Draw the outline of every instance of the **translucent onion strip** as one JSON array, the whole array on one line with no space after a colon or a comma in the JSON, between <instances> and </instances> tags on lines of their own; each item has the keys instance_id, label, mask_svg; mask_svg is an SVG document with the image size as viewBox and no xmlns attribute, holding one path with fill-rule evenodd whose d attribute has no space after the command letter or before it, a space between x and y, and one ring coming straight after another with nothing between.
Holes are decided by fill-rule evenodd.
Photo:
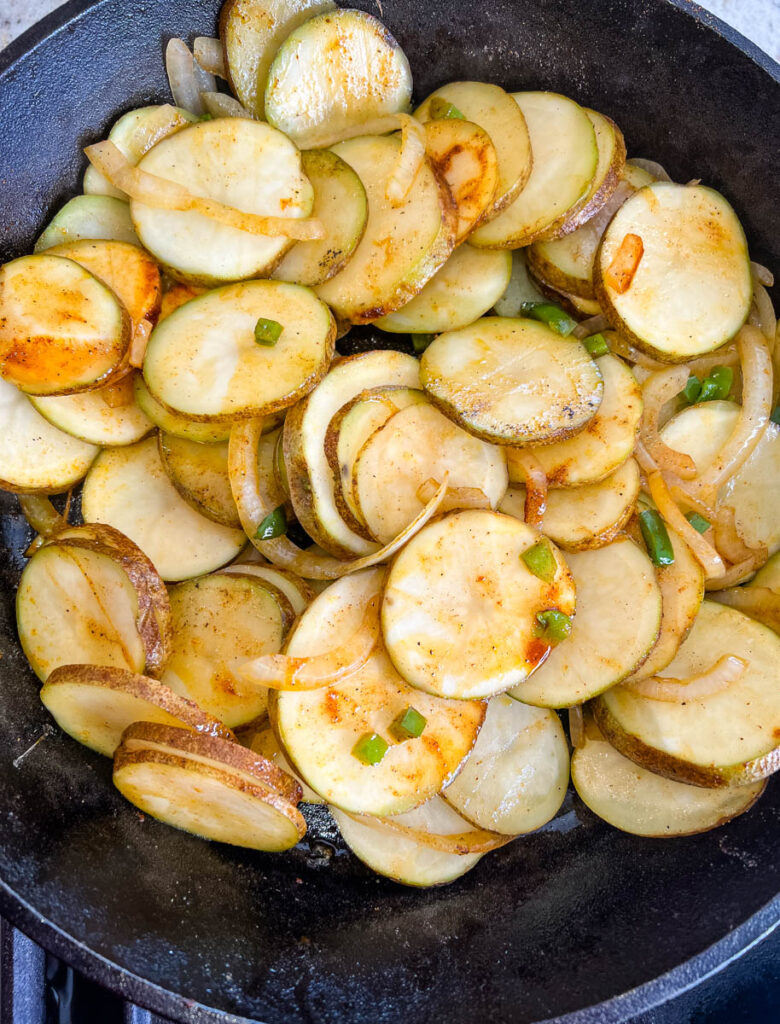
<instances>
[{"instance_id":1,"label":"translucent onion strip","mask_svg":"<svg viewBox=\"0 0 780 1024\"><path fill-rule=\"evenodd\" d=\"M201 69L210 74L225 79L226 75L223 50L220 40L212 37L196 37L193 42L193 49L194 57Z\"/></svg>"},{"instance_id":2,"label":"translucent onion strip","mask_svg":"<svg viewBox=\"0 0 780 1024\"><path fill-rule=\"evenodd\" d=\"M685 365L672 367L652 373L643 384L643 411L640 427L640 437L649 455L661 470L670 472L682 479L693 479L696 475L696 465L689 455L672 449L662 441L659 435L660 415L663 406L683 390L690 374L689 368Z\"/></svg>"},{"instance_id":3,"label":"translucent onion strip","mask_svg":"<svg viewBox=\"0 0 780 1024\"><path fill-rule=\"evenodd\" d=\"M465 855L489 852L509 843L514 837L501 835L485 830L476 830L455 834L439 834L413 828L396 821L391 817L373 817L369 815L348 814L348 816L359 823L370 826L380 831L389 830L422 846L448 854Z\"/></svg>"},{"instance_id":4,"label":"translucent onion strip","mask_svg":"<svg viewBox=\"0 0 780 1024\"><path fill-rule=\"evenodd\" d=\"M774 287L774 275L770 270L761 264L754 261L751 261L751 267L752 273L759 283L766 287Z\"/></svg>"},{"instance_id":5,"label":"translucent onion strip","mask_svg":"<svg viewBox=\"0 0 780 1024\"><path fill-rule=\"evenodd\" d=\"M708 697L723 691L743 677L748 667L748 663L745 659L732 655L724 655L706 672L684 679L658 676L623 684L626 688L643 697L653 700L670 703L683 703Z\"/></svg>"},{"instance_id":6,"label":"translucent onion strip","mask_svg":"<svg viewBox=\"0 0 780 1024\"><path fill-rule=\"evenodd\" d=\"M672 498L661 473L657 470L648 472L647 477L648 488L660 514L672 529L679 534L688 545L708 576L713 578L723 575L725 571L725 565L717 551L690 524Z\"/></svg>"},{"instance_id":7,"label":"translucent onion strip","mask_svg":"<svg viewBox=\"0 0 780 1024\"><path fill-rule=\"evenodd\" d=\"M657 179L662 181L671 182L672 180L667 172L661 164L655 161L643 158L637 158L631 157L629 162L634 165L644 170Z\"/></svg>"},{"instance_id":8,"label":"translucent onion strip","mask_svg":"<svg viewBox=\"0 0 780 1024\"><path fill-rule=\"evenodd\" d=\"M780 634L780 594L766 587L756 587L752 585L748 587L739 587L723 589L710 594L709 599L734 608L760 621Z\"/></svg>"},{"instance_id":9,"label":"translucent onion strip","mask_svg":"<svg viewBox=\"0 0 780 1024\"><path fill-rule=\"evenodd\" d=\"M393 206L401 205L406 198L425 159L426 149L426 135L424 125L409 114L397 114L402 132L400 152L394 168L386 187L386 197Z\"/></svg>"},{"instance_id":10,"label":"translucent onion strip","mask_svg":"<svg viewBox=\"0 0 780 1024\"><path fill-rule=\"evenodd\" d=\"M568 721L571 743L574 748L579 748L585 745L586 736L583 712L581 704L568 708Z\"/></svg>"},{"instance_id":11,"label":"translucent onion strip","mask_svg":"<svg viewBox=\"0 0 780 1024\"><path fill-rule=\"evenodd\" d=\"M220 92L205 91L201 93L201 98L206 109L214 118L234 118L253 119L252 115L236 98Z\"/></svg>"},{"instance_id":12,"label":"translucent onion strip","mask_svg":"<svg viewBox=\"0 0 780 1024\"><path fill-rule=\"evenodd\" d=\"M459 509L491 509L491 504L489 498L481 488L473 487L448 487L444 498L439 507L439 512L444 512ZM434 496L441 486L439 482L433 478L429 478L417 490L417 497L423 504L427 504Z\"/></svg>"},{"instance_id":13,"label":"translucent onion strip","mask_svg":"<svg viewBox=\"0 0 780 1024\"><path fill-rule=\"evenodd\" d=\"M199 116L203 115L205 110L199 94L203 91L216 91L216 82L213 76L205 71L196 61L189 49L182 39L172 38L167 45L165 53L166 71L175 105Z\"/></svg>"},{"instance_id":14,"label":"translucent onion strip","mask_svg":"<svg viewBox=\"0 0 780 1024\"><path fill-rule=\"evenodd\" d=\"M31 528L43 538L49 538L68 525L66 517L57 512L49 498L42 495L22 495L18 496L19 503L24 516Z\"/></svg>"}]
</instances>

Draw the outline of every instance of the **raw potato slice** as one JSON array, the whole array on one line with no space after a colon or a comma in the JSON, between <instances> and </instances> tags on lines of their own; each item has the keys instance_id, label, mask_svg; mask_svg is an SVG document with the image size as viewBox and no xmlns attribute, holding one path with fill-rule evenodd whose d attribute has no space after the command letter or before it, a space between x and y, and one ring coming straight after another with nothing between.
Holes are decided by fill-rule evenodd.
<instances>
[{"instance_id":1,"label":"raw potato slice","mask_svg":"<svg viewBox=\"0 0 780 1024\"><path fill-rule=\"evenodd\" d=\"M68 396L31 397L32 404L45 419L55 427L91 445L110 446L122 446L137 442L153 430L155 425L134 400L125 405L112 406L107 403L103 388ZM38 458L38 450L36 446L36 462Z\"/></svg>"},{"instance_id":2,"label":"raw potato slice","mask_svg":"<svg viewBox=\"0 0 780 1024\"><path fill-rule=\"evenodd\" d=\"M367 136L346 141L334 147L334 152L353 168L362 180L368 198L368 218L364 235L346 267L317 290L318 296L331 307L341 322L366 323L393 312L416 295L450 255L455 241L456 214L450 193L426 158L421 166L413 185L403 203L394 206L386 196L387 183L395 168L400 148L399 137L394 136Z\"/></svg>"},{"instance_id":3,"label":"raw potato slice","mask_svg":"<svg viewBox=\"0 0 780 1024\"><path fill-rule=\"evenodd\" d=\"M322 284L337 274L349 261L364 233L368 215L368 203L365 190L359 177L349 165L331 150L311 150L301 154L303 170L314 188L314 203L311 215L323 224L325 234L320 240L296 243L284 257L271 276L275 279L313 287Z\"/></svg>"},{"instance_id":4,"label":"raw potato slice","mask_svg":"<svg viewBox=\"0 0 780 1024\"><path fill-rule=\"evenodd\" d=\"M523 114L510 95L498 86L482 82L463 81L448 84L435 91L415 112L415 116L425 122L431 121L430 108L433 98L441 98L451 103L463 114L465 119L478 125L487 133L495 148L498 162L498 181L492 207L486 211L485 219L491 218L514 201L528 182L534 160L528 128Z\"/></svg>"},{"instance_id":5,"label":"raw potato slice","mask_svg":"<svg viewBox=\"0 0 780 1024\"><path fill-rule=\"evenodd\" d=\"M734 336L747 318L752 298L752 279L746 239L737 216L723 195L705 186L657 182L639 190L617 212L603 236L594 268L595 295L611 322L633 345L664 361L679 362L715 350ZM608 272L627 234L640 237L644 253L627 289L617 292Z\"/></svg>"},{"instance_id":6,"label":"raw potato slice","mask_svg":"<svg viewBox=\"0 0 780 1024\"><path fill-rule=\"evenodd\" d=\"M420 368L420 379L430 398L452 419L471 433L486 440L505 445L542 445L580 431L591 421L602 400L603 383L599 367L577 341L563 338L545 325L533 320L484 317L472 326L440 335L424 352Z\"/></svg>"},{"instance_id":7,"label":"raw potato slice","mask_svg":"<svg viewBox=\"0 0 780 1024\"><path fill-rule=\"evenodd\" d=\"M238 530L241 526L231 489L228 473L228 443L204 444L160 432L159 443L162 462L177 491L196 511L213 521Z\"/></svg>"},{"instance_id":8,"label":"raw potato slice","mask_svg":"<svg viewBox=\"0 0 780 1024\"><path fill-rule=\"evenodd\" d=\"M67 490L84 476L98 453L98 448L59 430L38 413L28 397L13 384L0 378L0 487L5 490L26 493L44 492L49 494Z\"/></svg>"},{"instance_id":9,"label":"raw potato slice","mask_svg":"<svg viewBox=\"0 0 780 1024\"><path fill-rule=\"evenodd\" d=\"M218 720L194 703L180 696L160 681L122 669L82 664L60 666L49 675L41 691L41 700L63 730L79 742L105 756L113 756L127 727L137 721L151 722L187 727L200 732L229 739L232 735Z\"/></svg>"},{"instance_id":10,"label":"raw potato slice","mask_svg":"<svg viewBox=\"0 0 780 1024\"><path fill-rule=\"evenodd\" d=\"M398 387L381 387L368 390L346 404L332 418L325 437L326 454L333 473L339 478L340 486L335 489L336 504L342 516L351 529L370 540L371 536L368 532L354 490L354 464L361 450L373 433L378 430L397 412L409 406L426 400L423 392L417 389Z\"/></svg>"},{"instance_id":11,"label":"raw potato slice","mask_svg":"<svg viewBox=\"0 0 780 1024\"><path fill-rule=\"evenodd\" d=\"M394 385L409 388L419 388L419 364L413 357L393 351L373 351L341 360L309 395L288 413L284 427L284 460L290 485L290 493L296 516L303 527L323 548L339 557L369 554L376 547L350 528L341 516L335 495L338 482L334 477L325 449L325 439L331 419L342 407L367 389Z\"/></svg>"},{"instance_id":12,"label":"raw potato slice","mask_svg":"<svg viewBox=\"0 0 780 1024\"><path fill-rule=\"evenodd\" d=\"M572 780L577 793L591 811L614 827L631 834L656 838L692 835L716 828L748 810L762 794L767 783L760 781L750 785L720 789L706 789L673 781L642 768L621 754L603 738L593 722L586 727L586 743L574 751L571 767Z\"/></svg>"},{"instance_id":13,"label":"raw potato slice","mask_svg":"<svg viewBox=\"0 0 780 1024\"><path fill-rule=\"evenodd\" d=\"M736 525L740 535L749 546L766 545L770 555L780 549L780 517L778 513L778 477L780 473L780 426L769 421L756 448L739 470L731 477L720 491L719 502L734 508ZM661 432L661 438L667 445L692 457L700 474L706 470L731 435L739 415L739 406L729 401L712 401L693 406L680 412L667 423Z\"/></svg>"},{"instance_id":14,"label":"raw potato slice","mask_svg":"<svg viewBox=\"0 0 780 1024\"><path fill-rule=\"evenodd\" d=\"M565 550L572 551L602 547L614 540L633 513L640 490L640 478L639 467L634 459L630 459L602 482L571 489L555 489L548 492L541 531ZM524 487L511 488L500 504L500 511L524 519L526 492Z\"/></svg>"},{"instance_id":15,"label":"raw potato slice","mask_svg":"<svg viewBox=\"0 0 780 1024\"><path fill-rule=\"evenodd\" d=\"M218 443L229 439L231 423L198 422L184 417L165 408L151 395L141 375L137 374L134 380L134 391L136 404L155 426L168 434L206 444Z\"/></svg>"},{"instance_id":16,"label":"raw potato slice","mask_svg":"<svg viewBox=\"0 0 780 1024\"><path fill-rule=\"evenodd\" d=\"M161 461L156 438L151 437L131 446L104 450L94 463L85 481L82 496L82 510L85 520L114 526L137 544L152 561L163 579L174 581L186 579L212 571L234 558L247 541L243 532L214 523L197 513L180 496L170 481Z\"/></svg>"},{"instance_id":17,"label":"raw potato slice","mask_svg":"<svg viewBox=\"0 0 780 1024\"><path fill-rule=\"evenodd\" d=\"M526 679L551 653L549 645L538 634L537 613L553 608L572 616L575 605L575 585L560 552L550 543L557 567L552 582L546 583L526 567L521 555L539 541L539 533L512 517L484 510L460 511L425 526L399 554L389 571L382 608L382 625L385 644L395 667L408 682L426 692L471 701L507 690Z\"/></svg>"},{"instance_id":18,"label":"raw potato slice","mask_svg":"<svg viewBox=\"0 0 780 1024\"><path fill-rule=\"evenodd\" d=\"M460 877L476 865L483 855L479 853L462 855L436 850L383 824L381 820L356 819L334 807L331 812L347 844L353 853L372 870L403 884L416 887L427 887L446 884ZM393 816L398 823L425 832L444 835L469 832L469 825L441 797L434 797L422 806L403 814Z\"/></svg>"},{"instance_id":19,"label":"raw potato slice","mask_svg":"<svg viewBox=\"0 0 780 1024\"><path fill-rule=\"evenodd\" d=\"M324 800L302 779L295 772L281 748L271 727L268 725L254 733L249 744L249 749L270 761L297 781L301 787L302 793L302 802L312 804L325 804Z\"/></svg>"},{"instance_id":20,"label":"raw potato slice","mask_svg":"<svg viewBox=\"0 0 780 1024\"><path fill-rule=\"evenodd\" d=\"M517 835L533 831L552 819L559 809L566 794L569 778L569 749L560 718L552 711L529 707L503 694L489 700L485 721L473 750L459 774L444 792L444 798L465 818L478 827L507 835Z\"/></svg>"},{"instance_id":21,"label":"raw potato slice","mask_svg":"<svg viewBox=\"0 0 780 1024\"><path fill-rule=\"evenodd\" d=\"M616 471L632 454L642 410L641 389L631 370L617 356L605 355L595 361L603 380L603 398L595 414L579 434L561 442L533 448L532 454L546 473L550 487L577 487L600 482ZM510 481L514 483L523 483L525 479L522 467L509 448L507 453Z\"/></svg>"},{"instance_id":22,"label":"raw potato slice","mask_svg":"<svg viewBox=\"0 0 780 1024\"><path fill-rule=\"evenodd\" d=\"M477 124L457 118L430 120L425 125L427 154L448 185L457 210L456 246L464 241L474 228L486 218L494 208L499 179L498 155L489 134Z\"/></svg>"},{"instance_id":23,"label":"raw potato slice","mask_svg":"<svg viewBox=\"0 0 780 1024\"><path fill-rule=\"evenodd\" d=\"M465 243L455 250L444 265L414 298L395 312L376 321L376 326L392 333L437 333L462 328L472 323L492 308L505 291L511 274L511 257L509 253L479 250Z\"/></svg>"},{"instance_id":24,"label":"raw potato slice","mask_svg":"<svg viewBox=\"0 0 780 1024\"><path fill-rule=\"evenodd\" d=\"M250 574L220 573L184 583L170 589L173 624L173 650L161 678L173 691L187 698L231 728L247 724L265 713L267 706L267 693L263 690L243 684L234 670L246 661L265 655L278 653L294 618L294 612L288 600L278 589Z\"/></svg>"},{"instance_id":25,"label":"raw potato slice","mask_svg":"<svg viewBox=\"0 0 780 1024\"><path fill-rule=\"evenodd\" d=\"M17 259L0 267L0 373L24 392L37 395L63 394L95 388L108 379L120 363L129 345L131 326L128 314L113 292L101 281L75 262L46 253Z\"/></svg>"},{"instance_id":26,"label":"raw potato slice","mask_svg":"<svg viewBox=\"0 0 780 1024\"><path fill-rule=\"evenodd\" d=\"M330 803L350 812L382 815L403 813L434 796L453 777L473 745L485 714L485 704L447 701L421 693L406 684L394 670L381 643L363 667L339 684L308 692L278 691L271 694L269 712L272 724L283 749L298 773ZM312 656L341 645L363 622L367 602L382 589L384 570L370 569L338 580L318 597L300 619L286 650L290 656ZM365 765L352 754L353 747L364 734L375 732L390 740L388 728L395 717L411 706L427 719L422 736L402 743L392 742L379 765Z\"/></svg>"},{"instance_id":27,"label":"raw potato slice","mask_svg":"<svg viewBox=\"0 0 780 1024\"><path fill-rule=\"evenodd\" d=\"M504 293L495 304L495 312L499 317L516 318L522 316L524 303L532 303L544 301L544 296L533 279L528 273L527 254L526 250L513 250L512 255L512 268L509 283Z\"/></svg>"},{"instance_id":28,"label":"raw potato slice","mask_svg":"<svg viewBox=\"0 0 780 1024\"><path fill-rule=\"evenodd\" d=\"M278 49L287 36L308 18L336 7L329 0L240 0L229 0L223 6L220 14L219 33L222 42L225 66L231 88L244 106L251 112L262 118L264 114L264 94L270 66Z\"/></svg>"},{"instance_id":29,"label":"raw potato slice","mask_svg":"<svg viewBox=\"0 0 780 1024\"><path fill-rule=\"evenodd\" d=\"M777 698L777 668L780 663L780 636L734 609L705 600L702 605L691 632L664 673L664 678L684 679L707 672L724 656L737 655L748 664L742 677L714 693L698 698L681 696L680 702L662 701L639 695L626 686L617 687L599 697L593 706L597 723L607 739L623 754L641 766L676 781L705 787L742 786L766 777L780 768L780 709Z\"/></svg>"},{"instance_id":30,"label":"raw potato slice","mask_svg":"<svg viewBox=\"0 0 780 1024\"><path fill-rule=\"evenodd\" d=\"M523 92L512 94L527 124L533 155L533 167L529 178L519 195L503 213L475 231L470 239L475 246L490 248L517 248L529 244L549 231L588 191L597 169L598 152L594 127L586 112L572 100L553 92Z\"/></svg>"},{"instance_id":31,"label":"raw potato slice","mask_svg":"<svg viewBox=\"0 0 780 1024\"><path fill-rule=\"evenodd\" d=\"M286 408L308 393L325 373L332 357L335 343L335 324L329 310L309 289L281 282L253 281L226 286L207 293L180 307L152 332L144 361L144 379L153 396L171 410L192 419L227 421L264 415ZM276 321L284 328L278 341L271 348L257 343L254 330L260 317Z\"/></svg>"},{"instance_id":32,"label":"raw potato slice","mask_svg":"<svg viewBox=\"0 0 780 1024\"><path fill-rule=\"evenodd\" d=\"M668 666L693 625L704 596L704 572L700 564L681 537L667 526L674 553L674 562L670 565L656 567L655 571L662 598L662 614L659 636L649 655L637 671L627 677L626 682L650 678Z\"/></svg>"},{"instance_id":33,"label":"raw potato slice","mask_svg":"<svg viewBox=\"0 0 780 1024\"><path fill-rule=\"evenodd\" d=\"M193 125L160 142L141 159L139 169L186 187L193 194L214 200L247 213L288 218L306 218L312 210L313 190L301 167L301 156L291 141L268 125L240 118L221 118ZM292 243L287 237L260 235L225 225L194 211L163 210L132 200L131 213L135 228L145 247L168 269L188 281L209 286L270 273Z\"/></svg>"},{"instance_id":34,"label":"raw potato slice","mask_svg":"<svg viewBox=\"0 0 780 1024\"><path fill-rule=\"evenodd\" d=\"M372 536L381 544L389 543L419 514L425 504L418 496L421 487L429 480L443 481L446 474L450 488L476 488L482 491L489 506L495 509L506 491L508 480L504 451L470 435L449 420L431 404L418 403L398 412L370 437L361 450L354 465L354 491L363 520Z\"/></svg>"},{"instance_id":35,"label":"raw potato slice","mask_svg":"<svg viewBox=\"0 0 780 1024\"><path fill-rule=\"evenodd\" d=\"M570 636L553 649L547 661L530 678L509 693L518 700L541 707L562 708L580 704L626 678L645 658L658 637L661 620L661 594L650 558L627 537L599 549L568 554L567 558L577 591L577 606Z\"/></svg>"},{"instance_id":36,"label":"raw potato slice","mask_svg":"<svg viewBox=\"0 0 780 1024\"><path fill-rule=\"evenodd\" d=\"M291 572L280 569L270 565L264 565L246 562L237 562L221 569L219 573L246 575L255 577L270 584L284 595L290 603L295 616L301 615L315 597L315 593L305 581ZM250 551L256 550L251 547Z\"/></svg>"},{"instance_id":37,"label":"raw potato slice","mask_svg":"<svg viewBox=\"0 0 780 1024\"><path fill-rule=\"evenodd\" d=\"M411 100L412 80L407 58L385 26L376 18L362 11L339 9L313 17L290 33L279 49L270 68L265 94L265 115L270 123L285 133L302 149L327 146L339 141L350 129L379 116L407 110Z\"/></svg>"},{"instance_id":38,"label":"raw potato slice","mask_svg":"<svg viewBox=\"0 0 780 1024\"><path fill-rule=\"evenodd\" d=\"M140 245L130 214L129 204L125 201L111 196L92 195L74 197L60 210L37 240L34 251L38 253L61 244L69 244L82 239L95 240L101 239L114 240L136 245Z\"/></svg>"}]
</instances>

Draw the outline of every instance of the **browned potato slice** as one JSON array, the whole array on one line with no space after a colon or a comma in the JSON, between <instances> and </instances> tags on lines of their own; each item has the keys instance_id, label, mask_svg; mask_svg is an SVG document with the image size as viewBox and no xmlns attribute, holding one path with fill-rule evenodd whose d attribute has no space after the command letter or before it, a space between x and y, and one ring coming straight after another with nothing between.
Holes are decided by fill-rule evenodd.
<instances>
[{"instance_id":1,"label":"browned potato slice","mask_svg":"<svg viewBox=\"0 0 780 1024\"><path fill-rule=\"evenodd\" d=\"M430 120L425 125L427 154L449 187L457 210L456 246L464 241L474 228L493 211L499 180L498 155L489 134L477 124L456 118Z\"/></svg>"},{"instance_id":2,"label":"browned potato slice","mask_svg":"<svg viewBox=\"0 0 780 1024\"><path fill-rule=\"evenodd\" d=\"M237 529L242 528L231 492L227 468L228 442L217 444L203 444L161 432L159 436L160 453L163 464L179 494L194 508L203 515L217 523Z\"/></svg>"}]
</instances>

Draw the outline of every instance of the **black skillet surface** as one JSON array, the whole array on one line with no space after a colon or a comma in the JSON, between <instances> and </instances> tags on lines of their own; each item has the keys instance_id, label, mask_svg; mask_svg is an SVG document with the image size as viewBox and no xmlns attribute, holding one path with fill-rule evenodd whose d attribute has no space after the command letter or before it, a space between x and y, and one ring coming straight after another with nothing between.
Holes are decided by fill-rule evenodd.
<instances>
[{"instance_id":1,"label":"black skillet surface","mask_svg":"<svg viewBox=\"0 0 780 1024\"><path fill-rule=\"evenodd\" d=\"M412 891L373 876L345 853L324 820L314 819L309 841L288 855L260 855L199 841L138 815L110 786L110 764L50 728L14 634L13 595L29 534L12 497L2 497L0 643L0 912L44 945L125 997L183 1021L232 1020L204 1007L273 1024L386 1024L398 1021L496 1024L533 1022L577 1011L571 1021L620 1021L685 989L755 942L780 919L780 867L777 852L780 786L774 783L754 811L716 833L666 842L642 840L612 831L570 798L555 823L487 857L465 878L441 890ZM419 98L447 79L472 77L516 88L555 88L614 117L626 134L630 154L653 155L679 180L700 177L726 192L743 219L755 255L779 269L780 214L772 188L780 126L778 68L756 50L688 3L659 0L495 0L383 1L385 20L410 57ZM46 217L79 188L82 144L100 138L122 110L167 98L162 61L163 42L172 35L214 34L219 0L104 0L95 4L77 0L0 55L0 259L27 251ZM12 763L42 734L46 738L15 767Z\"/></svg>"}]
</instances>

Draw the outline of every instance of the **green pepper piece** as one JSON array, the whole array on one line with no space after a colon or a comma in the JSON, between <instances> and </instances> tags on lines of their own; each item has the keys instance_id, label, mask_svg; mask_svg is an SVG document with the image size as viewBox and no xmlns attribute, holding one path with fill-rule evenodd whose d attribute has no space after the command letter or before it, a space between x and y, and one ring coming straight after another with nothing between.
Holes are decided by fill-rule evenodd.
<instances>
[{"instance_id":1,"label":"green pepper piece","mask_svg":"<svg viewBox=\"0 0 780 1024\"><path fill-rule=\"evenodd\" d=\"M557 569L557 562L554 554L547 540L541 540L521 554L523 561L531 573L544 582L550 583L554 580Z\"/></svg>"},{"instance_id":2,"label":"green pepper piece","mask_svg":"<svg viewBox=\"0 0 780 1024\"><path fill-rule=\"evenodd\" d=\"M429 106L430 115L432 119L465 119L465 115L453 104L443 97L437 96L431 99Z\"/></svg>"},{"instance_id":3,"label":"green pepper piece","mask_svg":"<svg viewBox=\"0 0 780 1024\"><path fill-rule=\"evenodd\" d=\"M285 534L287 530L287 518L284 505L278 507L264 518L256 531L255 538L262 541L274 539Z\"/></svg>"},{"instance_id":4,"label":"green pepper piece","mask_svg":"<svg viewBox=\"0 0 780 1024\"><path fill-rule=\"evenodd\" d=\"M554 331L564 337L570 335L578 323L573 319L558 305L548 302L524 302L521 309L523 316L543 322Z\"/></svg>"},{"instance_id":5,"label":"green pepper piece","mask_svg":"<svg viewBox=\"0 0 780 1024\"><path fill-rule=\"evenodd\" d=\"M352 749L352 755L363 763L370 766L380 763L384 757L388 749L388 744L382 737L375 733L365 733L357 742Z\"/></svg>"},{"instance_id":6,"label":"green pepper piece","mask_svg":"<svg viewBox=\"0 0 780 1024\"><path fill-rule=\"evenodd\" d=\"M427 724L427 719L413 707L408 706L405 710L397 715L389 727L389 731L393 738L400 742L421 736Z\"/></svg>"},{"instance_id":7,"label":"green pepper piece","mask_svg":"<svg viewBox=\"0 0 780 1024\"><path fill-rule=\"evenodd\" d=\"M729 367L716 365L702 383L698 401L702 402L716 400L724 400L729 396L733 382L733 370Z\"/></svg>"},{"instance_id":8,"label":"green pepper piece","mask_svg":"<svg viewBox=\"0 0 780 1024\"><path fill-rule=\"evenodd\" d=\"M570 635L572 627L572 618L564 613L557 609L549 609L536 614L537 626L536 635L554 645L564 640Z\"/></svg>"},{"instance_id":9,"label":"green pepper piece","mask_svg":"<svg viewBox=\"0 0 780 1024\"><path fill-rule=\"evenodd\" d=\"M690 375L686 384L679 396L681 406L693 405L698 402L702 387L702 381L695 375Z\"/></svg>"},{"instance_id":10,"label":"green pepper piece","mask_svg":"<svg viewBox=\"0 0 780 1024\"><path fill-rule=\"evenodd\" d=\"M705 533L710 528L711 524L708 520L696 512L691 512L686 514L686 518L692 527L701 534Z\"/></svg>"},{"instance_id":11,"label":"green pepper piece","mask_svg":"<svg viewBox=\"0 0 780 1024\"><path fill-rule=\"evenodd\" d=\"M670 538L663 520L657 511L653 509L644 509L639 516L641 532L650 558L654 565L659 566L670 565L674 563L674 553Z\"/></svg>"},{"instance_id":12,"label":"green pepper piece","mask_svg":"<svg viewBox=\"0 0 780 1024\"><path fill-rule=\"evenodd\" d=\"M257 321L254 332L256 343L265 347L272 347L276 345L284 329L280 323L274 320L261 317Z\"/></svg>"},{"instance_id":13,"label":"green pepper piece","mask_svg":"<svg viewBox=\"0 0 780 1024\"><path fill-rule=\"evenodd\" d=\"M583 339L582 343L590 355L595 358L608 354L610 350L602 333L597 333Z\"/></svg>"}]
</instances>

